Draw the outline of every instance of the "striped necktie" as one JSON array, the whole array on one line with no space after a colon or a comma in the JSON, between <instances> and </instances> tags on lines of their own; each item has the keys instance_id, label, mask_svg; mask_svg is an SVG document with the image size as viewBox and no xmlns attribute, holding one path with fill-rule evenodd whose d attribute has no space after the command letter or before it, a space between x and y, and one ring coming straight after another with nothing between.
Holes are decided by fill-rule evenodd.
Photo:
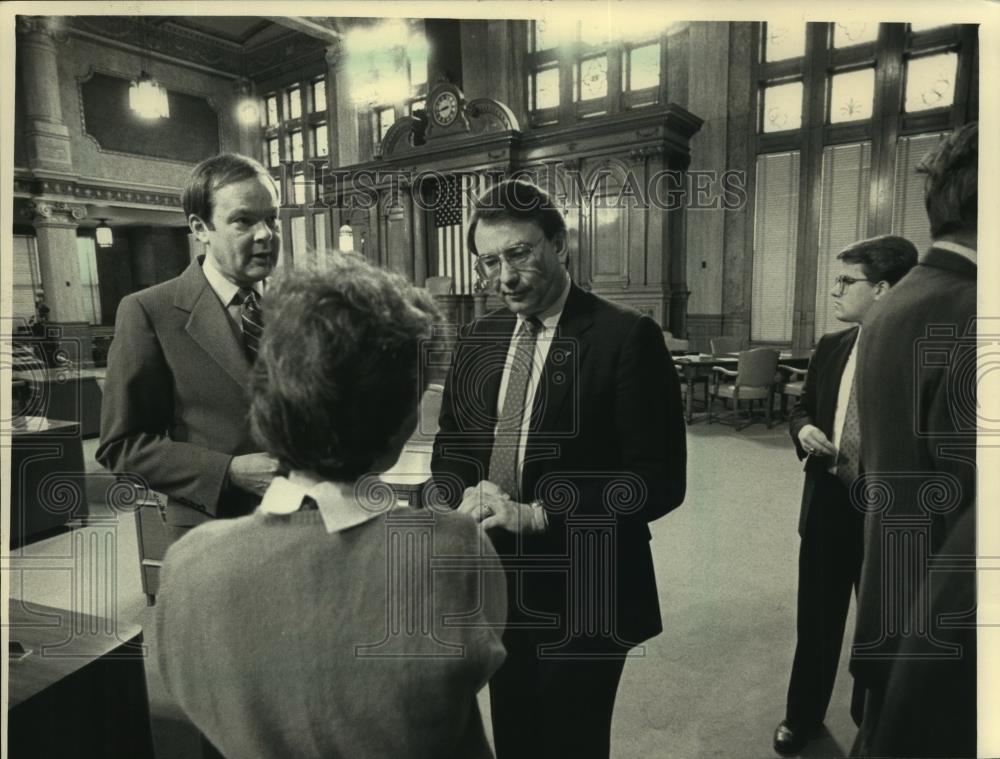
<instances>
[{"instance_id":1,"label":"striped necktie","mask_svg":"<svg viewBox=\"0 0 1000 759\"><path fill-rule=\"evenodd\" d=\"M259 347L259 343L263 328L263 321L262 314L256 293L252 288L241 288L239 294L242 300L241 307L241 322L244 339L244 346L247 358L251 364L255 361Z\"/></svg>"},{"instance_id":2,"label":"striped necktie","mask_svg":"<svg viewBox=\"0 0 1000 759\"><path fill-rule=\"evenodd\" d=\"M857 477L859 473L860 439L860 431L858 407L856 392L857 384L852 376L852 382L845 419L838 446L837 464L837 477L849 488Z\"/></svg>"},{"instance_id":3,"label":"striped necktie","mask_svg":"<svg viewBox=\"0 0 1000 759\"><path fill-rule=\"evenodd\" d=\"M532 372L537 336L543 325L535 316L523 321L516 339L515 350L507 385L502 411L499 416L489 469L489 480L516 501L520 496L520 484L517 469L517 457L520 446L522 424L528 387Z\"/></svg>"}]
</instances>

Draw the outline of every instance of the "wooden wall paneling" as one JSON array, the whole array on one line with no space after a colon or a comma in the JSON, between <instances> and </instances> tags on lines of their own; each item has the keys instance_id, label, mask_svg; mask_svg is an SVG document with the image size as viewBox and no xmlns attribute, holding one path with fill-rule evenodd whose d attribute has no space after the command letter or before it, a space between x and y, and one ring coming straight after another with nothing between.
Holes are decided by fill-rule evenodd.
<instances>
[{"instance_id":1,"label":"wooden wall paneling","mask_svg":"<svg viewBox=\"0 0 1000 759\"><path fill-rule=\"evenodd\" d=\"M903 92L903 75L901 59L907 33L905 24L882 24L882 33L885 44L877 51L875 89L876 94L872 122L872 150L871 165L872 190L869 203L868 236L891 232L894 196L896 151L899 134Z\"/></svg>"}]
</instances>

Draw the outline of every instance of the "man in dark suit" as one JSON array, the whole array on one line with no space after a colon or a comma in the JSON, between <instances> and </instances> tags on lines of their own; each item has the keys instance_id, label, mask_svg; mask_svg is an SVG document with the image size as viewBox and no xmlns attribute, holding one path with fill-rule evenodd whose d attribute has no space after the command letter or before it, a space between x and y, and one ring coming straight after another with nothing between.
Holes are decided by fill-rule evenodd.
<instances>
[{"instance_id":1,"label":"man in dark suit","mask_svg":"<svg viewBox=\"0 0 1000 759\"><path fill-rule=\"evenodd\" d=\"M797 643L787 697L786 716L775 731L774 747L780 754L797 753L818 732L824 720L835 681L851 593L856 588L862 560L863 512L853 507L848 490L857 475L857 408L851 403L856 365L856 345L860 326L821 336L809 367L801 400L791 416L790 432L799 459L806 459L806 474L799 525L800 543L797 611ZM834 317L847 324L862 325L871 309L916 263L918 251L910 241L890 234L852 243L837 256L841 264L832 292Z\"/></svg>"},{"instance_id":2,"label":"man in dark suit","mask_svg":"<svg viewBox=\"0 0 1000 759\"><path fill-rule=\"evenodd\" d=\"M207 250L178 277L124 298L119 306L104 392L98 461L113 472L138 474L152 488L169 496L163 516L173 540L204 520L251 513L277 469L277 462L252 444L247 417L249 378L262 323L258 300L258 284L274 270L280 251L277 186L264 168L251 158L223 153L196 166L181 199L190 228Z\"/></svg>"},{"instance_id":3,"label":"man in dark suit","mask_svg":"<svg viewBox=\"0 0 1000 759\"><path fill-rule=\"evenodd\" d=\"M501 555L507 573L509 617L503 640L509 656L490 684L493 729L498 759L563 756L608 757L613 704L627 653L662 629L647 523L681 504L685 491L686 445L678 378L655 321L580 289L570 279L564 216L542 189L521 180L497 184L478 199L467 236L481 279L496 290L505 306L462 329L446 383L432 463L435 489L441 499L478 519Z\"/></svg>"},{"instance_id":4,"label":"man in dark suit","mask_svg":"<svg viewBox=\"0 0 1000 759\"><path fill-rule=\"evenodd\" d=\"M926 175L925 198L933 242L914 269L873 312L860 343L858 401L861 418L864 482L876 496L865 522L865 548L851 670L866 689L864 716L853 755L976 756L976 645L975 616L977 374L976 363L978 125L972 122L947 136L917 169ZM917 725L920 742L912 740Z\"/></svg>"}]
</instances>

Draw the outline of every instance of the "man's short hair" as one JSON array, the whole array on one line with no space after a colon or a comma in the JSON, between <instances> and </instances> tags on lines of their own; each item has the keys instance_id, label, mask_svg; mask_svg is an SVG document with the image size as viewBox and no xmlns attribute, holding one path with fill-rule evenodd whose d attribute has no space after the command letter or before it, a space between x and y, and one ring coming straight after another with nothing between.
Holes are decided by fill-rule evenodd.
<instances>
[{"instance_id":1,"label":"man's short hair","mask_svg":"<svg viewBox=\"0 0 1000 759\"><path fill-rule=\"evenodd\" d=\"M474 238L475 232L479 221L492 221L501 219L526 220L537 222L548 240L554 240L558 235L566 233L566 225L562 210L558 207L549 193L532 183L522 179L513 179L503 181L487 189L475 200L467 234L467 246L473 254L478 255Z\"/></svg>"},{"instance_id":2,"label":"man's short hair","mask_svg":"<svg viewBox=\"0 0 1000 759\"><path fill-rule=\"evenodd\" d=\"M873 282L885 281L894 286L917 262L918 252L913 243L905 238L893 235L881 235L853 243L838 254L837 258L849 264L861 264L866 277Z\"/></svg>"},{"instance_id":3,"label":"man's short hair","mask_svg":"<svg viewBox=\"0 0 1000 759\"><path fill-rule=\"evenodd\" d=\"M371 470L373 464L389 450L390 442L414 410L426 384L419 369L422 342L439 316L431 295L396 275L377 268L355 253L331 253L326 272L292 271L283 276L264 296L265 327L253 373L250 419L253 435L262 448L288 468L311 471L334 481L352 481Z\"/></svg>"},{"instance_id":4,"label":"man's short hair","mask_svg":"<svg viewBox=\"0 0 1000 759\"><path fill-rule=\"evenodd\" d=\"M978 122L971 122L949 134L917 167L917 171L925 175L925 204L931 227L932 237L938 238L950 233L961 232L973 232L977 231L978 175Z\"/></svg>"},{"instance_id":5,"label":"man's short hair","mask_svg":"<svg viewBox=\"0 0 1000 759\"><path fill-rule=\"evenodd\" d=\"M209 222L212 216L214 191L230 184L259 176L266 177L278 193L277 185L265 167L253 158L233 153L223 153L204 160L194 168L182 193L182 206L187 220L194 214L204 221Z\"/></svg>"}]
</instances>

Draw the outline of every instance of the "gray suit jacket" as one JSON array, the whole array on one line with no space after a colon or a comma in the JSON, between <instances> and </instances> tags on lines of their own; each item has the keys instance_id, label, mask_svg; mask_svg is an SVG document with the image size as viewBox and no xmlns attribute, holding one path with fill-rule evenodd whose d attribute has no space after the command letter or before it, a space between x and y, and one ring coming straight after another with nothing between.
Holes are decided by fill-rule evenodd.
<instances>
[{"instance_id":1,"label":"gray suit jacket","mask_svg":"<svg viewBox=\"0 0 1000 759\"><path fill-rule=\"evenodd\" d=\"M233 517L251 512L260 498L229 484L227 472L232 456L260 450L251 441L248 422L250 365L223 305L205 278L199 256L179 277L125 297L118 308L115 337L110 349L101 420L101 440L96 459L113 472L138 474L153 489L167 494L166 522L176 525L193 525L214 517Z\"/></svg>"}]
</instances>

